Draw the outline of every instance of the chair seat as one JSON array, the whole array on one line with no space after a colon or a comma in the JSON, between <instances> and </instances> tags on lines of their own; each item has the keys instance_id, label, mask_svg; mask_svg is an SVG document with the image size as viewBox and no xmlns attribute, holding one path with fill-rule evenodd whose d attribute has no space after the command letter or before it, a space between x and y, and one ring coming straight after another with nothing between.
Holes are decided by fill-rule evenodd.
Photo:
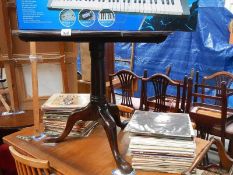
<instances>
[{"instance_id":1,"label":"chair seat","mask_svg":"<svg viewBox=\"0 0 233 175\"><path fill-rule=\"evenodd\" d=\"M208 117L210 116L216 119L216 121L221 121L219 120L221 117L221 111L219 111L219 110L201 106L194 106L190 111L190 115L192 119L196 122L197 126L201 125L205 127L206 132L210 133L213 135L221 136L221 130L219 122L218 123L208 122L210 121L209 119L205 120L205 117L208 116ZM226 136L229 140L232 136L233 132L233 113L231 112L227 112L226 132ZM198 117L196 117L195 115L198 114Z\"/></svg>"},{"instance_id":2,"label":"chair seat","mask_svg":"<svg viewBox=\"0 0 233 175\"><path fill-rule=\"evenodd\" d=\"M215 118L220 119L221 117L221 111L217 109L214 109L210 107L206 106L207 107L201 106L197 106L193 107L190 111L190 112L202 115L210 116ZM233 112L227 112L227 118L228 118L233 115Z\"/></svg>"}]
</instances>

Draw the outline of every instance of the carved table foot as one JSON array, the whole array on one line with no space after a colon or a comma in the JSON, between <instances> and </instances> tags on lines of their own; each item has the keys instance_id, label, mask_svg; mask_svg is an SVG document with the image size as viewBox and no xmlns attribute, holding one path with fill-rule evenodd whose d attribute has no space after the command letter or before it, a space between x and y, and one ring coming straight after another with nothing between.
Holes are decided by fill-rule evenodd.
<instances>
[{"instance_id":1,"label":"carved table foot","mask_svg":"<svg viewBox=\"0 0 233 175\"><path fill-rule=\"evenodd\" d=\"M123 159L120 154L118 148L117 137L116 128L116 124L113 117L112 116L109 112L108 108L106 107L100 107L99 110L101 118L99 120L102 125L104 128L109 141L110 145L113 155L118 167L122 173L127 174L131 173L133 170L130 164Z\"/></svg>"}]
</instances>

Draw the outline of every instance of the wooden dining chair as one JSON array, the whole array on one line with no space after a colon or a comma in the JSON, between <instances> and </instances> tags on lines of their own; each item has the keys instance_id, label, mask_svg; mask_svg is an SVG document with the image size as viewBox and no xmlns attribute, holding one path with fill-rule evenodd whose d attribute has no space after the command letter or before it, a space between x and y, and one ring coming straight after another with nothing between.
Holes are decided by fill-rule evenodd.
<instances>
[{"instance_id":1,"label":"wooden dining chair","mask_svg":"<svg viewBox=\"0 0 233 175\"><path fill-rule=\"evenodd\" d=\"M164 74L158 73L146 78L148 73L144 72L144 76L142 79L141 98L140 109L143 110L152 110L158 112L179 112L180 96L180 83L174 81L170 78ZM167 90L169 86L174 86L176 89L176 94L175 105L174 103L170 101L166 101L166 96L167 98L168 94ZM148 97L148 88L152 88L153 90L153 95Z\"/></svg>"},{"instance_id":2,"label":"wooden dining chair","mask_svg":"<svg viewBox=\"0 0 233 175\"><path fill-rule=\"evenodd\" d=\"M217 149L219 160L219 162L211 162L207 165L200 165L197 167L191 166L187 171L182 173L182 175L188 175L192 174L193 170L196 169L196 172L198 172L203 175L232 175L233 171L233 159L229 157L226 153L225 149L221 141L215 138L211 138L210 143L211 145L215 145L215 146ZM200 162L202 161L198 159L196 161ZM195 173L197 174L199 173Z\"/></svg>"},{"instance_id":3,"label":"wooden dining chair","mask_svg":"<svg viewBox=\"0 0 233 175\"><path fill-rule=\"evenodd\" d=\"M174 80L173 78L173 81L180 83L180 86L182 90L181 91L181 96L180 103L179 108L180 106L180 112L182 112L186 113L185 109L187 108L185 108L187 97L187 87L188 77L190 77L194 79L195 79L195 83L198 83L199 79L199 71L195 71L195 70L196 69L192 68L189 74L188 74L184 76L183 80ZM165 98L169 101L173 100L171 101L175 102L176 98L177 97L173 95L169 95Z\"/></svg>"},{"instance_id":4,"label":"wooden dining chair","mask_svg":"<svg viewBox=\"0 0 233 175\"><path fill-rule=\"evenodd\" d=\"M180 88L181 88L180 92L181 92L179 104L179 112L185 112L185 108L187 95L187 85L188 77L189 76L185 75L183 80L172 80L180 84ZM173 101L171 102L175 103L177 97L175 96L177 95L173 95L169 94L166 96L166 100L169 101Z\"/></svg>"},{"instance_id":5,"label":"wooden dining chair","mask_svg":"<svg viewBox=\"0 0 233 175\"><path fill-rule=\"evenodd\" d=\"M15 160L16 167L17 169L18 175L50 175L49 168L49 164L48 160L43 160L37 159L30 157L27 156L22 154L17 151L11 146L10 145L9 149L11 153Z\"/></svg>"},{"instance_id":6,"label":"wooden dining chair","mask_svg":"<svg viewBox=\"0 0 233 175\"><path fill-rule=\"evenodd\" d=\"M230 141L228 149L229 154L233 157L233 109L228 107L227 98L228 96L233 94L232 91L228 93L229 89L227 89L225 81L221 82L221 86L214 86L202 84L195 84L195 88L197 89L197 92L193 91L193 83L192 78L188 78L188 93L187 100L186 111L188 111L191 118L196 124L196 128L198 131L198 135L204 139L208 139L209 134L221 137L221 141L225 146L225 139L229 139ZM208 94L206 89L219 92L217 93ZM197 101L191 101L195 98L197 98ZM215 103L215 101L219 101L219 103Z\"/></svg>"},{"instance_id":7,"label":"wooden dining chair","mask_svg":"<svg viewBox=\"0 0 233 175\"><path fill-rule=\"evenodd\" d=\"M122 92L120 96L121 97L121 101L120 104L123 105L130 107L134 109L139 109L140 99L141 98L135 98L134 96L134 92L137 90L139 78L140 80L141 78L131 71L127 70L120 70L114 74L110 74L109 77L110 87L111 91L112 101L114 104L118 104L117 103L115 92L115 89L121 89ZM113 84L114 79L116 82L116 79L119 80L120 84L119 82L120 85L116 87Z\"/></svg>"},{"instance_id":8,"label":"wooden dining chair","mask_svg":"<svg viewBox=\"0 0 233 175\"><path fill-rule=\"evenodd\" d=\"M202 80L202 84L206 85L210 85L220 87L222 82L224 81L226 84L226 88L230 88L233 82L233 74L230 73L225 71L220 71L208 76L205 76ZM220 90L216 90L215 93L216 96L220 96L221 95L221 91ZM216 100L215 99L215 104L218 105L220 101ZM205 88L202 88L202 93L205 93ZM204 102L204 100L202 97L202 102Z\"/></svg>"}]
</instances>

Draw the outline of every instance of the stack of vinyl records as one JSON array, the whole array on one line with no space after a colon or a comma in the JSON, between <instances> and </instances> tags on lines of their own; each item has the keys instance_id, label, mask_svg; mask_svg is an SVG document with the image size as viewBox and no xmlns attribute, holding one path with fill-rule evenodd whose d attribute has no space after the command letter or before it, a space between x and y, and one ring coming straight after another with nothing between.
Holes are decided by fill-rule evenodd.
<instances>
[{"instance_id":1,"label":"stack of vinyl records","mask_svg":"<svg viewBox=\"0 0 233 175\"><path fill-rule=\"evenodd\" d=\"M74 113L74 112L79 110L84 107L89 103L90 99L90 94L54 94L42 105L42 109L44 113L43 117L43 121L45 129L45 134L49 136L58 136L64 131L68 117ZM93 129L97 124L97 122L93 121L83 121L81 120L76 122L69 135L69 136L78 137L85 137L89 135Z\"/></svg>"},{"instance_id":2,"label":"stack of vinyl records","mask_svg":"<svg viewBox=\"0 0 233 175\"><path fill-rule=\"evenodd\" d=\"M132 167L135 169L139 169L147 171L155 171L171 173L181 173L187 170L192 164L194 160L195 156L196 145L194 139L194 133L189 116L188 114L176 113L162 113L146 111L135 111L135 112L124 131L130 132L130 138L129 151L132 156Z\"/></svg>"}]
</instances>

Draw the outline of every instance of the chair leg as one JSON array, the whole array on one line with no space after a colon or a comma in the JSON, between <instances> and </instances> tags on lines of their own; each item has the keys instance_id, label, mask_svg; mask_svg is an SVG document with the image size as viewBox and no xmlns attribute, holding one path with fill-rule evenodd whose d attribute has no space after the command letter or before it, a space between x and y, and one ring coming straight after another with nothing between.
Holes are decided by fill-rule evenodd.
<instances>
[{"instance_id":1,"label":"chair leg","mask_svg":"<svg viewBox=\"0 0 233 175\"><path fill-rule=\"evenodd\" d=\"M209 140L209 133L207 132L202 128L199 130L199 134L201 138L205 140ZM209 164L209 160L208 153L207 153L204 158L203 161L203 165L205 166Z\"/></svg>"},{"instance_id":2,"label":"chair leg","mask_svg":"<svg viewBox=\"0 0 233 175\"><path fill-rule=\"evenodd\" d=\"M209 157L207 152L205 159L206 166L207 165L209 164Z\"/></svg>"}]
</instances>

